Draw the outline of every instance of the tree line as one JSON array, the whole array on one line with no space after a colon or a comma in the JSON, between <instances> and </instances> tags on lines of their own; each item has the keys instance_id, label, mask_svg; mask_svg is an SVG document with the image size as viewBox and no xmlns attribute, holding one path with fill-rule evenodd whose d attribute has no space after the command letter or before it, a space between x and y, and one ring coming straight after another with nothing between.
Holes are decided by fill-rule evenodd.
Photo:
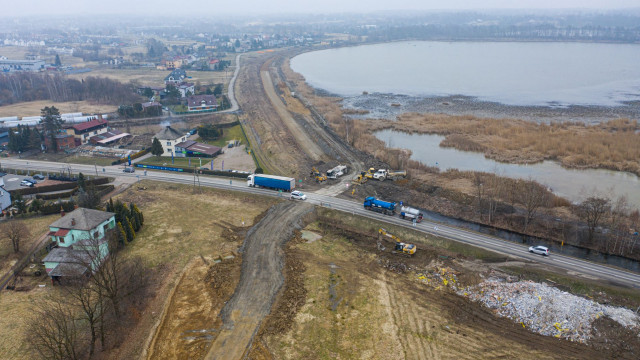
<instances>
[{"instance_id":1,"label":"tree line","mask_svg":"<svg viewBox=\"0 0 640 360\"><path fill-rule=\"evenodd\" d=\"M90 76L81 80L71 79L60 73L51 74L47 73L32 73L22 72L16 73L0 74L0 106L21 102L41 100L50 100L55 102L76 101L88 100L102 104L116 105L135 102L139 100L139 96L135 92L133 84L125 84L109 78Z\"/></svg>"},{"instance_id":2,"label":"tree line","mask_svg":"<svg viewBox=\"0 0 640 360\"><path fill-rule=\"evenodd\" d=\"M640 210L631 208L626 197L622 196L615 199L608 195L591 192L580 202L573 204L566 202L552 194L548 188L532 180L514 179L503 178L491 173L474 173L473 180L475 207L478 219L489 224L501 223L525 233L538 233L542 230L542 235L565 243L596 250L604 253L636 258L640 257L638 246L640 223ZM549 214L548 210L559 205L568 209L571 216L560 219Z\"/></svg>"},{"instance_id":3,"label":"tree line","mask_svg":"<svg viewBox=\"0 0 640 360\"><path fill-rule=\"evenodd\" d=\"M74 264L78 270L76 276L65 278L59 292L52 293L34 306L33 316L28 319L25 337L31 349L43 359L82 359L95 357L97 351L107 351L111 346L116 347L124 340L124 329L136 322L148 296L150 277L144 269L140 258L122 256L121 249L135 238L135 231L140 230L144 221L143 214L134 203L127 204L110 199L106 206L107 210L115 213L117 224L116 228L107 232L104 239L89 238L84 240L75 258ZM100 259L99 267L93 259Z\"/></svg>"}]
</instances>

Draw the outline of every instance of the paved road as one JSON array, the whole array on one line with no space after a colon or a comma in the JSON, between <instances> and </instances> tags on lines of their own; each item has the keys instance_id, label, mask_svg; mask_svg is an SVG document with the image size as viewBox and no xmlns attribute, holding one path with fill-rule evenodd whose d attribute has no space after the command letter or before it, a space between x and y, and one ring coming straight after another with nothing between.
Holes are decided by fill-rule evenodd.
<instances>
[{"instance_id":1,"label":"paved road","mask_svg":"<svg viewBox=\"0 0 640 360\"><path fill-rule=\"evenodd\" d=\"M371 218L420 231L426 234L433 234L463 243L477 246L497 252L561 268L588 276L610 281L640 289L640 274L604 265L562 255L556 253L547 258L529 253L527 246L510 242L491 236L434 222L424 221L414 228L411 222L395 217L388 216L364 210L360 203L330 196L307 192L308 197L307 202L315 205L319 205L346 212ZM149 171L146 176L139 170L132 174L122 173L122 166L104 167L103 173L100 167L98 173L110 176L140 177L142 179L188 184L193 184L193 177L186 174ZM200 176L200 184L204 186L271 196L280 196L276 191L248 187L243 179L233 180L221 178ZM0 162L3 167L18 169L29 169L43 171L59 171L68 165L52 162L5 159ZM71 170L75 173L81 171L87 174L95 174L94 165L84 165L70 164Z\"/></svg>"}]
</instances>

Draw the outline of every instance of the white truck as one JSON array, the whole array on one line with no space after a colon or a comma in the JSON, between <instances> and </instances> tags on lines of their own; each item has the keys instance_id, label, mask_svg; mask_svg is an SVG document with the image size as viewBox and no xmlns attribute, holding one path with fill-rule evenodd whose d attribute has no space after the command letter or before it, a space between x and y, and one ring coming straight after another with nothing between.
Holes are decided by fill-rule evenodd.
<instances>
[{"instance_id":1,"label":"white truck","mask_svg":"<svg viewBox=\"0 0 640 360\"><path fill-rule=\"evenodd\" d=\"M420 222L423 218L423 213L421 213L419 209L414 208L407 206L402 206L400 210L400 218L405 219L413 221L414 218L416 222Z\"/></svg>"},{"instance_id":2,"label":"white truck","mask_svg":"<svg viewBox=\"0 0 640 360\"><path fill-rule=\"evenodd\" d=\"M329 170L327 170L327 177L330 179L336 179L341 176L347 173L347 166L343 165L339 165Z\"/></svg>"},{"instance_id":3,"label":"white truck","mask_svg":"<svg viewBox=\"0 0 640 360\"><path fill-rule=\"evenodd\" d=\"M373 173L373 178L382 181L387 180L385 179L397 180L401 178L405 178L407 174L406 171L393 171L385 169L380 169Z\"/></svg>"}]
</instances>

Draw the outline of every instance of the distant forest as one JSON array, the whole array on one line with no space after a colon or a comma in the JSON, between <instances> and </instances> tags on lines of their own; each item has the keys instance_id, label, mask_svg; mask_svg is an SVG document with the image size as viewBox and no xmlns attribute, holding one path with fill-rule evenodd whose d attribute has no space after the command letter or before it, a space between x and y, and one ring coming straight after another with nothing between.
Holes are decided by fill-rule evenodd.
<instances>
[{"instance_id":1,"label":"distant forest","mask_svg":"<svg viewBox=\"0 0 640 360\"><path fill-rule=\"evenodd\" d=\"M88 77L82 80L70 79L61 74L23 73L0 74L0 106L26 101L49 100L56 102L75 101L81 101L85 100L108 105L119 105L125 103L132 103L137 101L141 98L135 92L132 84L124 84L115 80L99 77Z\"/></svg>"}]
</instances>

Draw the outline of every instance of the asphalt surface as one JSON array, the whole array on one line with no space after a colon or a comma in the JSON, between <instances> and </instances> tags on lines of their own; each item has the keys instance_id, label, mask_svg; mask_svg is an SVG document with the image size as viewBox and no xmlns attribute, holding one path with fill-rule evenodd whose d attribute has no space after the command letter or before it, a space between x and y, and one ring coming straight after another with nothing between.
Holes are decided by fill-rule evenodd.
<instances>
[{"instance_id":1,"label":"asphalt surface","mask_svg":"<svg viewBox=\"0 0 640 360\"><path fill-rule=\"evenodd\" d=\"M640 289L640 274L609 266L566 256L555 253L548 257L528 253L528 246L511 242L495 237L430 221L423 221L414 227L412 223L406 220L365 210L361 203L320 194L305 192L309 203L370 218L423 232L427 235L434 235L483 248L489 250L523 259L529 260L592 277ZM137 168L135 173L122 173L123 166L111 166L96 169L99 175L132 177L157 181L187 184L193 184L193 175L176 173L149 171L145 174L143 170ZM285 197L287 193L279 193L275 191L248 187L245 180L200 176L200 185L209 187L277 197ZM53 171L58 172L62 169L68 170L67 164L50 162L10 159L3 159L0 163L3 167L16 169L35 170L39 172ZM93 165L68 164L73 173L81 172L95 176L96 170Z\"/></svg>"}]
</instances>

